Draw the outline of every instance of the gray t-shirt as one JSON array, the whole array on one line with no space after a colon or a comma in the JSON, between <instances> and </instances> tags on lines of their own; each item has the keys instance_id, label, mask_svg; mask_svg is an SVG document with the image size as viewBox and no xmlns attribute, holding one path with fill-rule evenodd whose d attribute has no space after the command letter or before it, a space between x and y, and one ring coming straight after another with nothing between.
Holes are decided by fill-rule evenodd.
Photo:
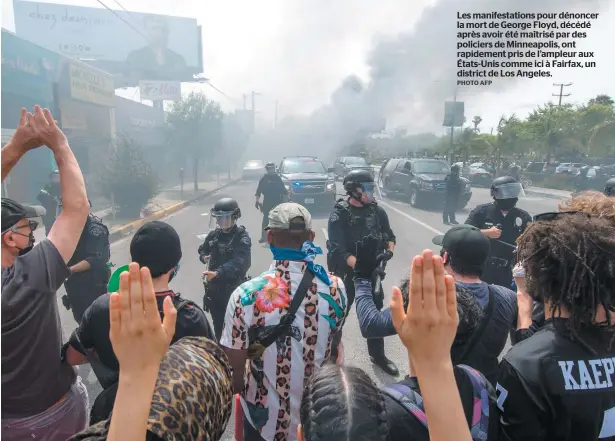
<instances>
[{"instance_id":1,"label":"gray t-shirt","mask_svg":"<svg viewBox=\"0 0 615 441\"><path fill-rule=\"evenodd\" d=\"M17 257L13 266L8 268L2 268L1 312L2 316L2 365L2 402L1 406L3 419L33 416L47 409L56 403L68 392L76 377L74 369L61 361L62 339L62 331L57 304L56 292L68 276L69 271L60 254L51 241L45 239L23 256Z\"/></svg>"}]
</instances>

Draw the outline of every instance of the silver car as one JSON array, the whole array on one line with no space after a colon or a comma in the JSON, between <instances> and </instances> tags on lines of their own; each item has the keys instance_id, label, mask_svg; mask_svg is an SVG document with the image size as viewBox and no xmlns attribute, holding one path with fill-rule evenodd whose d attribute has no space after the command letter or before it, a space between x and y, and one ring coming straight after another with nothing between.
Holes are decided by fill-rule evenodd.
<instances>
[{"instance_id":1,"label":"silver car","mask_svg":"<svg viewBox=\"0 0 615 441\"><path fill-rule=\"evenodd\" d=\"M262 160L250 160L244 165L242 173L242 179L248 180L259 179L265 174L265 162Z\"/></svg>"}]
</instances>

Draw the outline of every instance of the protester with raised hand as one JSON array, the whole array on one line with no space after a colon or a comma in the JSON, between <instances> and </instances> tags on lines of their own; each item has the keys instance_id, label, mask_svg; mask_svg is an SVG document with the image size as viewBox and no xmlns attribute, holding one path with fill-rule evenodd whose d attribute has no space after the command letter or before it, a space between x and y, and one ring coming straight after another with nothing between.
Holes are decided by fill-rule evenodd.
<instances>
[{"instance_id":1,"label":"protester with raised hand","mask_svg":"<svg viewBox=\"0 0 615 441\"><path fill-rule=\"evenodd\" d=\"M222 349L212 340L202 337L185 337L168 347L174 335L177 318L177 311L170 296L165 297L163 305L164 317L161 323L152 279L148 268L139 268L138 264L132 262L128 272L121 273L119 293L111 294L109 315L111 326L110 332L114 350L120 363L120 384L111 419L96 424L79 434L72 437L70 441L125 441L180 439L187 441L218 441L222 436L232 413L232 373L227 359Z\"/></svg>"},{"instance_id":2,"label":"protester with raised hand","mask_svg":"<svg viewBox=\"0 0 615 441\"><path fill-rule=\"evenodd\" d=\"M133 440L145 440L149 412L153 393L161 361L174 335L177 312L170 297L163 299L164 318L161 322L149 268L139 268L139 264L131 263L128 271L120 275L120 292L111 294L110 301L110 337L116 355L121 365L120 379L108 441Z\"/></svg>"},{"instance_id":3,"label":"protester with raised hand","mask_svg":"<svg viewBox=\"0 0 615 441\"><path fill-rule=\"evenodd\" d=\"M52 151L59 169L64 209L46 238L34 248L34 231L38 224L31 219L44 214L41 210L22 205L9 199L2 198L2 438L10 441L34 438L41 440L64 440L85 427L87 421L88 393L73 369L61 361L62 333L57 306L56 291L70 274L67 264L74 252L87 218L89 207L84 181L78 164L66 138L48 110L35 106L33 115L23 109L18 127L12 139L2 150L2 176L3 180L23 155L30 150L46 144Z\"/></svg>"},{"instance_id":4,"label":"protester with raised hand","mask_svg":"<svg viewBox=\"0 0 615 441\"><path fill-rule=\"evenodd\" d=\"M402 342L412 356L413 367L421 387L422 396L428 421L429 436L431 441L470 441L472 437L468 428L454 374L451 360L450 349L456 334L459 321L457 306L455 283L453 277L445 274L443 262L441 256L433 256L432 250L424 250L421 256L416 256L412 263L409 305L404 313L402 296L399 289L394 290L390 307L395 328Z\"/></svg>"}]
</instances>

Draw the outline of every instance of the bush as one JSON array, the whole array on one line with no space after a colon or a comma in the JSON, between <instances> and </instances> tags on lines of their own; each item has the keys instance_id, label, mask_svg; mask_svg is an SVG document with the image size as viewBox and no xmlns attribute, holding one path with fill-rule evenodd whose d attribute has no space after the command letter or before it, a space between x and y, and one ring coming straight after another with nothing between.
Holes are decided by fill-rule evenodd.
<instances>
[{"instance_id":1,"label":"bush","mask_svg":"<svg viewBox=\"0 0 615 441\"><path fill-rule=\"evenodd\" d=\"M102 194L109 200L114 200L115 204L119 209L120 216L127 218L139 218L141 211L159 191L157 178L150 163L146 160L146 156L142 147L131 138L117 135L109 160L101 169L98 181Z\"/></svg>"}]
</instances>

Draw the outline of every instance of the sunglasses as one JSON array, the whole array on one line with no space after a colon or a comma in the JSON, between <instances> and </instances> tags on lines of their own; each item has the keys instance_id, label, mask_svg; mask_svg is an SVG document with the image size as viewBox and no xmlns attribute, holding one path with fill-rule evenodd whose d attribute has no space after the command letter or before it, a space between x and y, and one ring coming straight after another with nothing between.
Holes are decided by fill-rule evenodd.
<instances>
[{"instance_id":1,"label":"sunglasses","mask_svg":"<svg viewBox=\"0 0 615 441\"><path fill-rule=\"evenodd\" d=\"M586 215L588 217L592 217L588 214L580 211L564 211L562 212L549 212L538 214L533 217L533 222L544 221L551 221L556 219L562 216L582 214Z\"/></svg>"}]
</instances>

